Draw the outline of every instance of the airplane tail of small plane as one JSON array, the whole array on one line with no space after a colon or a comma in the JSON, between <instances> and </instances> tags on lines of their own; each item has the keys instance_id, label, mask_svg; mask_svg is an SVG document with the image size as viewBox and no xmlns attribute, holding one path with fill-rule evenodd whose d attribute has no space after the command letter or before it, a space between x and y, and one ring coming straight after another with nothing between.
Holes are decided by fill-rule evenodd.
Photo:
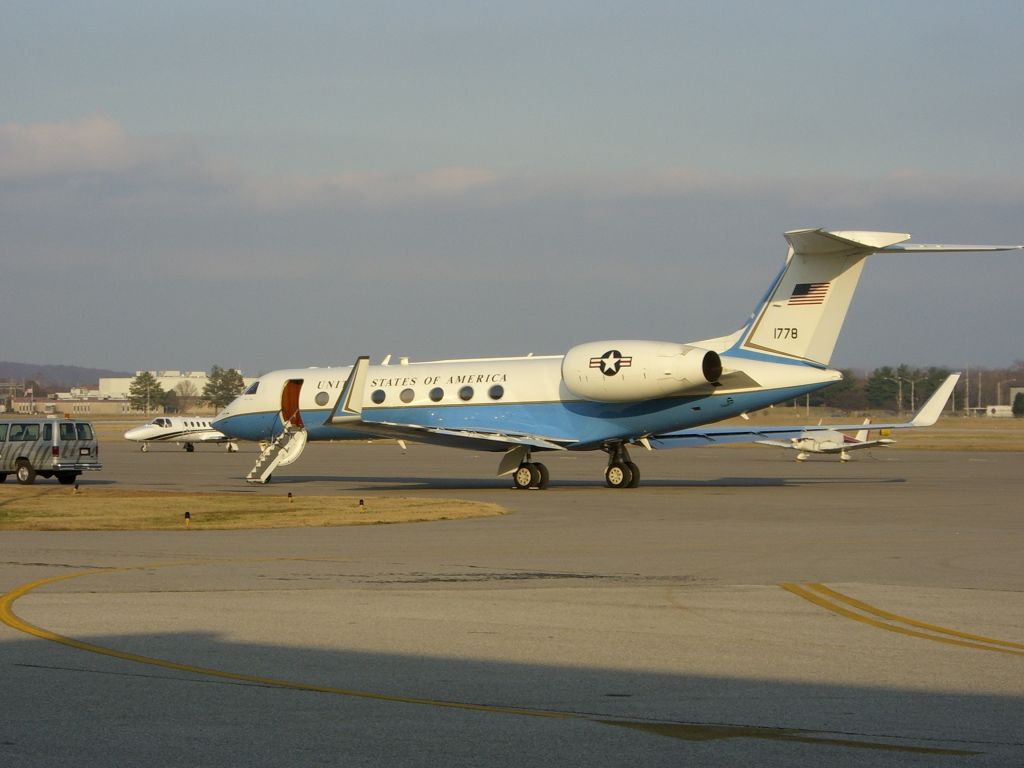
<instances>
[{"instance_id":1,"label":"airplane tail of small plane","mask_svg":"<svg viewBox=\"0 0 1024 768\"><path fill-rule=\"evenodd\" d=\"M868 439L869 431L868 427L871 423L870 418L865 418L863 423L865 428L862 429L857 432L854 437L854 441L859 443L862 442L866 442Z\"/></svg>"},{"instance_id":2,"label":"airplane tail of small plane","mask_svg":"<svg viewBox=\"0 0 1024 768\"><path fill-rule=\"evenodd\" d=\"M730 352L762 353L776 358L823 367L828 366L867 257L878 252L956 252L1004 250L1020 246L933 245L921 244L899 245L910 238L910 234L866 231L830 231L822 229L803 229L784 233L789 245L786 263L746 325L739 333Z\"/></svg>"}]
</instances>

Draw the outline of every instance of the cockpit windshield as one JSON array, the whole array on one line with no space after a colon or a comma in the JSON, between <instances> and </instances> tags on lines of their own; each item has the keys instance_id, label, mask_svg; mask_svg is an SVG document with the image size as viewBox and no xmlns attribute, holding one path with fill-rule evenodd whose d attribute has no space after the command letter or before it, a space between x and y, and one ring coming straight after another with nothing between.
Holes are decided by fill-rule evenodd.
<instances>
[{"instance_id":1,"label":"cockpit windshield","mask_svg":"<svg viewBox=\"0 0 1024 768\"><path fill-rule=\"evenodd\" d=\"M250 385L244 392L245 395L251 395L256 393L258 389L259 383L259 379Z\"/></svg>"}]
</instances>

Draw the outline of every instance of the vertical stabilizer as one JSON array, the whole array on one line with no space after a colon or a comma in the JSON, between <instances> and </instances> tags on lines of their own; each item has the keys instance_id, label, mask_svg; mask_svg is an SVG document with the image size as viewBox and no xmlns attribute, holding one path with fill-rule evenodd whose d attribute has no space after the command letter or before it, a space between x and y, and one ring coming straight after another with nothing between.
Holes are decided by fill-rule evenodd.
<instances>
[{"instance_id":1,"label":"vertical stabilizer","mask_svg":"<svg viewBox=\"0 0 1024 768\"><path fill-rule=\"evenodd\" d=\"M781 356L817 365L828 365L862 271L865 258L874 252L909 239L910 234L875 232L836 232L815 229L786 232L785 236L790 245L786 266L762 305L757 310L737 345L738 349Z\"/></svg>"}]
</instances>

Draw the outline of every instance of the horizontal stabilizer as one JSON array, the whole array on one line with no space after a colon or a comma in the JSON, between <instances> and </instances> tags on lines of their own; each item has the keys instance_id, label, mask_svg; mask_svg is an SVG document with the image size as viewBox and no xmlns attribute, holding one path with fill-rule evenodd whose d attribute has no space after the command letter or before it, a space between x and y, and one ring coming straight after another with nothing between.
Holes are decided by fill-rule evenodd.
<instances>
[{"instance_id":1,"label":"horizontal stabilizer","mask_svg":"<svg viewBox=\"0 0 1024 768\"><path fill-rule=\"evenodd\" d=\"M806 229L786 232L785 237L795 253L807 256L837 256L866 255L910 239L911 234L863 231L829 231L822 229Z\"/></svg>"}]
</instances>

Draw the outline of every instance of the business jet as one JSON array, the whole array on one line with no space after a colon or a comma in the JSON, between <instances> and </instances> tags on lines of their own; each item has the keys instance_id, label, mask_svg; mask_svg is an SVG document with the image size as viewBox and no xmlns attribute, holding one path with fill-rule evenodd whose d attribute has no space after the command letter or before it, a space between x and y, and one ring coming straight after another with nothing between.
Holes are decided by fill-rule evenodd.
<instances>
[{"instance_id":1,"label":"business jet","mask_svg":"<svg viewBox=\"0 0 1024 768\"><path fill-rule=\"evenodd\" d=\"M799 432L787 436L781 432L774 433L773 439L754 440L759 444L799 451L794 459L799 462L805 461L812 454L838 454L840 462L850 461L850 451L879 447L887 447L896 441L884 436L893 428L931 427L937 420L960 376L958 372L949 376L910 421L880 429L880 438L869 439L870 418L865 420L854 436L846 433L840 426L819 427L821 431L808 431L804 428L796 428Z\"/></svg>"},{"instance_id":2,"label":"business jet","mask_svg":"<svg viewBox=\"0 0 1024 768\"><path fill-rule=\"evenodd\" d=\"M129 429L123 435L128 440L142 443L141 448L143 452L148 451L149 443L160 442L171 442L182 445L187 452L194 452L195 443L225 443L229 453L239 450L233 439L212 427L209 419L189 416L161 416L143 425Z\"/></svg>"},{"instance_id":3,"label":"business jet","mask_svg":"<svg viewBox=\"0 0 1024 768\"><path fill-rule=\"evenodd\" d=\"M841 373L828 365L867 256L875 254L1017 250L1024 246L909 245L910 234L806 229L787 232L788 252L784 265L745 324L729 336L686 342L613 339L579 344L562 355L452 360L371 365L366 355L350 366L275 371L261 377L216 416L212 426L231 438L270 442L247 477L248 482L268 482L282 452L292 462L308 440L388 438L500 453L498 475L511 474L514 488L547 488L550 472L533 457L542 452L602 450L609 456L604 478L610 488L637 487L641 474L628 449L638 445L648 449L753 441L796 430L811 432L844 427L712 427L708 425L806 395L841 379Z\"/></svg>"}]
</instances>

